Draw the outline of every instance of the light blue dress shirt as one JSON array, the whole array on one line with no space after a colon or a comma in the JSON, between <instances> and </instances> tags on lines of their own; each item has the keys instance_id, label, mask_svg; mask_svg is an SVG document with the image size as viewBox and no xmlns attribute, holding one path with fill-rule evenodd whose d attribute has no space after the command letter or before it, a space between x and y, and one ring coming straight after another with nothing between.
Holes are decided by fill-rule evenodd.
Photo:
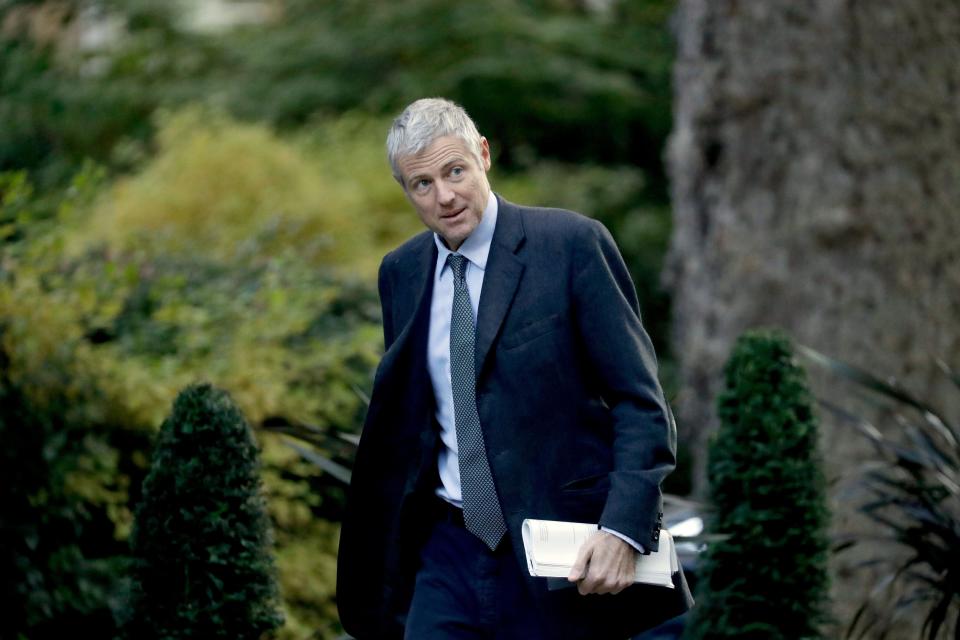
<instances>
[{"instance_id":1,"label":"light blue dress shirt","mask_svg":"<svg viewBox=\"0 0 960 640\"><path fill-rule=\"evenodd\" d=\"M436 417L441 429L440 435L443 446L438 457L438 466L441 485L437 491L437 495L458 506L462 506L457 440L454 422L454 404L452 391L449 340L454 290L452 269L447 265L447 256L452 253L435 233L438 256L435 270L428 342L428 367L434 392L436 408ZM467 259L465 278L476 323L484 275L498 212L497 200L491 191L479 224L456 251Z\"/></svg>"},{"instance_id":2,"label":"light blue dress shirt","mask_svg":"<svg viewBox=\"0 0 960 640\"><path fill-rule=\"evenodd\" d=\"M435 494L458 507L462 507L462 498L452 390L449 340L454 290L452 269L447 266L447 256L452 254L438 234L433 234L438 251L431 304L427 354L428 369L435 397L436 419L440 426L440 437L442 442L437 463L441 483ZM465 278L476 324L485 271L498 214L498 200L491 191L479 224L456 251L467 259ZM630 538L618 532L603 528L641 551L643 547Z\"/></svg>"}]
</instances>

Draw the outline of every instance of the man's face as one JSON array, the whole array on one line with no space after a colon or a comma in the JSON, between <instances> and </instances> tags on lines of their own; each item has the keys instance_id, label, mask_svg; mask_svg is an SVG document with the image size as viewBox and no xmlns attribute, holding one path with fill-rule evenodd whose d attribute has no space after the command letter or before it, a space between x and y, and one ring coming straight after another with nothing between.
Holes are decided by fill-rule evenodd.
<instances>
[{"instance_id":1,"label":"man's face","mask_svg":"<svg viewBox=\"0 0 960 640\"><path fill-rule=\"evenodd\" d=\"M418 154L401 158L398 163L404 191L425 225L440 236L451 250L455 251L479 224L488 200L490 189L486 174L490 166L489 146L485 138L480 138L481 158L476 158L462 139L455 136L444 136L438 138Z\"/></svg>"}]
</instances>

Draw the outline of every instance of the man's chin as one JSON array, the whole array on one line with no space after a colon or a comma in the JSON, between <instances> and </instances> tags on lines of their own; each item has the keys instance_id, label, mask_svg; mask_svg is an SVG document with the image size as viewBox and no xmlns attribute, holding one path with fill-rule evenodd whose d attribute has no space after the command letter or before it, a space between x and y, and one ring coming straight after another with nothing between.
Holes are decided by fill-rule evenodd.
<instances>
[{"instance_id":1,"label":"man's chin","mask_svg":"<svg viewBox=\"0 0 960 640\"><path fill-rule=\"evenodd\" d=\"M450 251L454 252L458 251L463 242L464 238L451 238L447 236L442 236L445 244Z\"/></svg>"},{"instance_id":2,"label":"man's chin","mask_svg":"<svg viewBox=\"0 0 960 640\"><path fill-rule=\"evenodd\" d=\"M449 248L454 251L466 240L475 228L466 228L461 224L453 225L453 228L446 229L442 232L440 234Z\"/></svg>"}]
</instances>

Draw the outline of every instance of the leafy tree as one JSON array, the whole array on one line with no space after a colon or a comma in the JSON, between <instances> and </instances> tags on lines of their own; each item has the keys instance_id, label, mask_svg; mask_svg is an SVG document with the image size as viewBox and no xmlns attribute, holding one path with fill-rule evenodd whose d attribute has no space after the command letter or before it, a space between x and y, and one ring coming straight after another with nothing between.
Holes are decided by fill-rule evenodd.
<instances>
[{"instance_id":1,"label":"leafy tree","mask_svg":"<svg viewBox=\"0 0 960 640\"><path fill-rule=\"evenodd\" d=\"M479 12L472 5L423 0L373 4L359 0L332 3L315 0L291 0L260 23L222 33L192 31L176 5L134 0L65 1L63 35L86 7L100 11L99 21L117 24L122 35L99 49L58 52L63 43L31 40L26 20L10 20L0 40L0 119L8 125L0 133L0 170L16 168L43 169L57 177L87 156L122 167L143 154L137 144L152 137L149 114L158 108L201 102L222 107L236 116L288 129L302 127L320 116L334 116L357 110L376 115L391 114L415 97L445 95L465 104L495 146L502 165L526 169L541 156L569 162L640 166L650 178L646 186L662 204L668 194L661 159L671 120L670 77L673 49L666 23L675 1L611 2L604 8L585 9L587 3L490 1Z\"/></svg>"},{"instance_id":2,"label":"leafy tree","mask_svg":"<svg viewBox=\"0 0 960 640\"><path fill-rule=\"evenodd\" d=\"M189 386L177 397L170 417L163 423L137 512L131 543L135 558L135 593L131 619L127 627L130 637L255 639L282 624L274 574L269 524L260 490L258 451L247 422L226 393L207 384Z\"/></svg>"},{"instance_id":3,"label":"leafy tree","mask_svg":"<svg viewBox=\"0 0 960 640\"><path fill-rule=\"evenodd\" d=\"M698 602L688 637L708 639L820 638L828 592L826 522L828 517L824 494L824 482L817 452L817 428L803 371L794 361L790 341L774 333L749 332L740 338L726 367L726 388L717 401L721 425L710 445L708 468L711 501L715 510L709 529L726 537L709 545L698 584Z\"/></svg>"},{"instance_id":4,"label":"leafy tree","mask_svg":"<svg viewBox=\"0 0 960 640\"><path fill-rule=\"evenodd\" d=\"M97 76L93 77L58 63L55 47L50 43L39 44L29 39L24 26L20 32L7 29L0 33L0 132L0 171L27 169L33 173L32 177L44 189L65 184L88 157L104 162L110 159L118 142L129 137L144 138L149 132L149 115L158 104L153 91L138 89L133 83L113 82ZM71 55L70 60L78 60L81 56Z\"/></svg>"}]
</instances>

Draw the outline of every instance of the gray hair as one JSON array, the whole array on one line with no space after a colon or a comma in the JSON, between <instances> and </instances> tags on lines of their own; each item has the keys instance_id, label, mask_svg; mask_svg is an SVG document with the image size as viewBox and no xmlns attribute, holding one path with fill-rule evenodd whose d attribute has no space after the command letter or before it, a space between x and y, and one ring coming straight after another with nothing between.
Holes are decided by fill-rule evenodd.
<instances>
[{"instance_id":1,"label":"gray hair","mask_svg":"<svg viewBox=\"0 0 960 640\"><path fill-rule=\"evenodd\" d=\"M440 137L451 135L461 138L479 162L481 155L480 135L476 126L463 107L449 100L441 98L424 98L411 103L393 122L388 134L386 143L388 159L395 179L403 184L399 164L400 158L417 154L427 147L435 140Z\"/></svg>"}]
</instances>

